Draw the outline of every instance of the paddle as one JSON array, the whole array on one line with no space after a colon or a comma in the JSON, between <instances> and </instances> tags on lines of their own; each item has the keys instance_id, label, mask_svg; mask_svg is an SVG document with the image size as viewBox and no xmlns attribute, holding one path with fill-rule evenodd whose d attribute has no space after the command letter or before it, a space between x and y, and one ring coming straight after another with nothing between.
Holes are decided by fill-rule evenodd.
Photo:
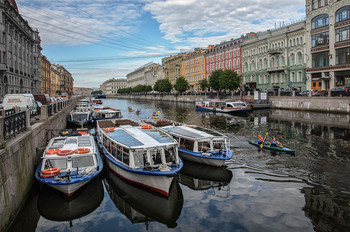
<instances>
[{"instance_id":1,"label":"paddle","mask_svg":"<svg viewBox=\"0 0 350 232\"><path fill-rule=\"evenodd\" d=\"M263 146L263 145L267 137L268 133L269 132L267 132L265 137L263 141L263 143L261 143L260 147L262 150Z\"/></svg>"}]
</instances>

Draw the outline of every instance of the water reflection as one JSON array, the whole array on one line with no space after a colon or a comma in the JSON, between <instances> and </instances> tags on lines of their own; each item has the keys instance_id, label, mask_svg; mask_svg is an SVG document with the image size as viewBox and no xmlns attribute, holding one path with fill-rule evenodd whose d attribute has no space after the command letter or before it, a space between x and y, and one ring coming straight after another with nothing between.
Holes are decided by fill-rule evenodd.
<instances>
[{"instance_id":1,"label":"water reflection","mask_svg":"<svg viewBox=\"0 0 350 232\"><path fill-rule=\"evenodd\" d=\"M164 224L169 228L173 228L177 226L177 220L180 216L183 205L183 198L182 191L176 180L174 180L170 189L168 197L155 193L125 181L113 173L107 170L105 173L106 176L104 182L107 191L111 199L122 214L123 214L133 223L145 223L146 229L148 230L150 222L157 221Z\"/></svg>"},{"instance_id":2,"label":"water reflection","mask_svg":"<svg viewBox=\"0 0 350 232\"><path fill-rule=\"evenodd\" d=\"M39 193L37 205L40 215L46 219L53 221L57 221L62 222L66 221L70 223L70 227L73 227L73 220L78 219L93 212L101 203L104 197L104 191L101 179L98 177L96 177L87 184L70 198L68 198L61 193L45 185L43 187L42 191Z\"/></svg>"},{"instance_id":3,"label":"water reflection","mask_svg":"<svg viewBox=\"0 0 350 232\"><path fill-rule=\"evenodd\" d=\"M181 184L185 185L194 190L208 190L210 189L213 194L217 196L224 197L228 197L230 194L230 188L229 184L232 178L232 172L225 167L226 166L220 167L215 167L198 163L188 161L184 161L184 166L178 176L178 179Z\"/></svg>"},{"instance_id":4,"label":"water reflection","mask_svg":"<svg viewBox=\"0 0 350 232\"><path fill-rule=\"evenodd\" d=\"M325 189L318 187L304 187L301 191L305 197L305 207L302 209L305 211L305 215L311 219L316 231L350 231L350 196L346 194L335 194Z\"/></svg>"}]
</instances>

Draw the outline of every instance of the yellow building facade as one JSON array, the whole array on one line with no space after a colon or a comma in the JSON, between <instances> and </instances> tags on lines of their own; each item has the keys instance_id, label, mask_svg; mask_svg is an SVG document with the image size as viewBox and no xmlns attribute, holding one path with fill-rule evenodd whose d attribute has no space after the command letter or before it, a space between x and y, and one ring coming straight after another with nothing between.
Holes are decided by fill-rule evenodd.
<instances>
[{"instance_id":1,"label":"yellow building facade","mask_svg":"<svg viewBox=\"0 0 350 232\"><path fill-rule=\"evenodd\" d=\"M206 62L205 55L206 49L201 49L197 48L192 52L185 55L182 61L182 76L189 82L190 90L191 91L199 91L201 90L200 83L202 79L206 78Z\"/></svg>"},{"instance_id":2,"label":"yellow building facade","mask_svg":"<svg viewBox=\"0 0 350 232\"><path fill-rule=\"evenodd\" d=\"M182 62L183 58L187 55L185 53L181 53L174 56L166 57L162 59L162 63L164 75L164 78L169 80L172 85L174 85L176 81L176 79L182 76Z\"/></svg>"}]
</instances>

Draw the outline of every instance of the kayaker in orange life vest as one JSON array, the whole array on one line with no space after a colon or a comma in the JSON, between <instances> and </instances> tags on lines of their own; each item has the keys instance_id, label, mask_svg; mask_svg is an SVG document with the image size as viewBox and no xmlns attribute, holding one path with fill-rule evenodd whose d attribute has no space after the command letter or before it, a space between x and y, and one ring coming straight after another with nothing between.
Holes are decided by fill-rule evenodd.
<instances>
[{"instance_id":1,"label":"kayaker in orange life vest","mask_svg":"<svg viewBox=\"0 0 350 232\"><path fill-rule=\"evenodd\" d=\"M264 143L264 140L260 134L258 136L258 142L257 140L258 144L260 144Z\"/></svg>"},{"instance_id":2,"label":"kayaker in orange life vest","mask_svg":"<svg viewBox=\"0 0 350 232\"><path fill-rule=\"evenodd\" d=\"M271 141L271 146L277 146L278 144L277 140L276 140L274 136Z\"/></svg>"}]
</instances>

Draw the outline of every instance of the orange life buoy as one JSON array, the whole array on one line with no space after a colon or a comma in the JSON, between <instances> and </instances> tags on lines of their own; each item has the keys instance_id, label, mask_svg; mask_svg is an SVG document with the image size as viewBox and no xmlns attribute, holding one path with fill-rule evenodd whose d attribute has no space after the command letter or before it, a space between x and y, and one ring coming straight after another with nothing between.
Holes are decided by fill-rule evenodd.
<instances>
[{"instance_id":1,"label":"orange life buoy","mask_svg":"<svg viewBox=\"0 0 350 232\"><path fill-rule=\"evenodd\" d=\"M47 168L49 169L45 169L40 173L40 177L45 178L53 177L54 176L59 175L57 174L61 171L60 170L59 168Z\"/></svg>"},{"instance_id":2,"label":"orange life buoy","mask_svg":"<svg viewBox=\"0 0 350 232\"><path fill-rule=\"evenodd\" d=\"M78 132L78 134L83 135L87 135L89 133L85 132Z\"/></svg>"},{"instance_id":3,"label":"orange life buoy","mask_svg":"<svg viewBox=\"0 0 350 232\"><path fill-rule=\"evenodd\" d=\"M141 128L144 129L151 129L152 127L152 125L148 124L145 124L141 125Z\"/></svg>"},{"instance_id":4,"label":"orange life buoy","mask_svg":"<svg viewBox=\"0 0 350 232\"><path fill-rule=\"evenodd\" d=\"M90 149L88 148L79 148L75 150L74 149L74 153L79 154L89 153L90 151Z\"/></svg>"},{"instance_id":5,"label":"orange life buoy","mask_svg":"<svg viewBox=\"0 0 350 232\"><path fill-rule=\"evenodd\" d=\"M111 108L111 110L116 111L116 109L115 108Z\"/></svg>"},{"instance_id":6,"label":"orange life buoy","mask_svg":"<svg viewBox=\"0 0 350 232\"><path fill-rule=\"evenodd\" d=\"M62 150L57 153L57 154L61 156L69 155L73 153L73 150Z\"/></svg>"},{"instance_id":7,"label":"orange life buoy","mask_svg":"<svg viewBox=\"0 0 350 232\"><path fill-rule=\"evenodd\" d=\"M50 150L46 150L45 153L46 154L56 154L60 151L62 150L60 149L48 149Z\"/></svg>"},{"instance_id":8,"label":"orange life buoy","mask_svg":"<svg viewBox=\"0 0 350 232\"><path fill-rule=\"evenodd\" d=\"M114 132L114 128L112 127L107 127L109 128L104 128L104 131L107 133Z\"/></svg>"},{"instance_id":9,"label":"orange life buoy","mask_svg":"<svg viewBox=\"0 0 350 232\"><path fill-rule=\"evenodd\" d=\"M101 110L97 109L95 109L96 112L97 110L97 112Z\"/></svg>"}]
</instances>

